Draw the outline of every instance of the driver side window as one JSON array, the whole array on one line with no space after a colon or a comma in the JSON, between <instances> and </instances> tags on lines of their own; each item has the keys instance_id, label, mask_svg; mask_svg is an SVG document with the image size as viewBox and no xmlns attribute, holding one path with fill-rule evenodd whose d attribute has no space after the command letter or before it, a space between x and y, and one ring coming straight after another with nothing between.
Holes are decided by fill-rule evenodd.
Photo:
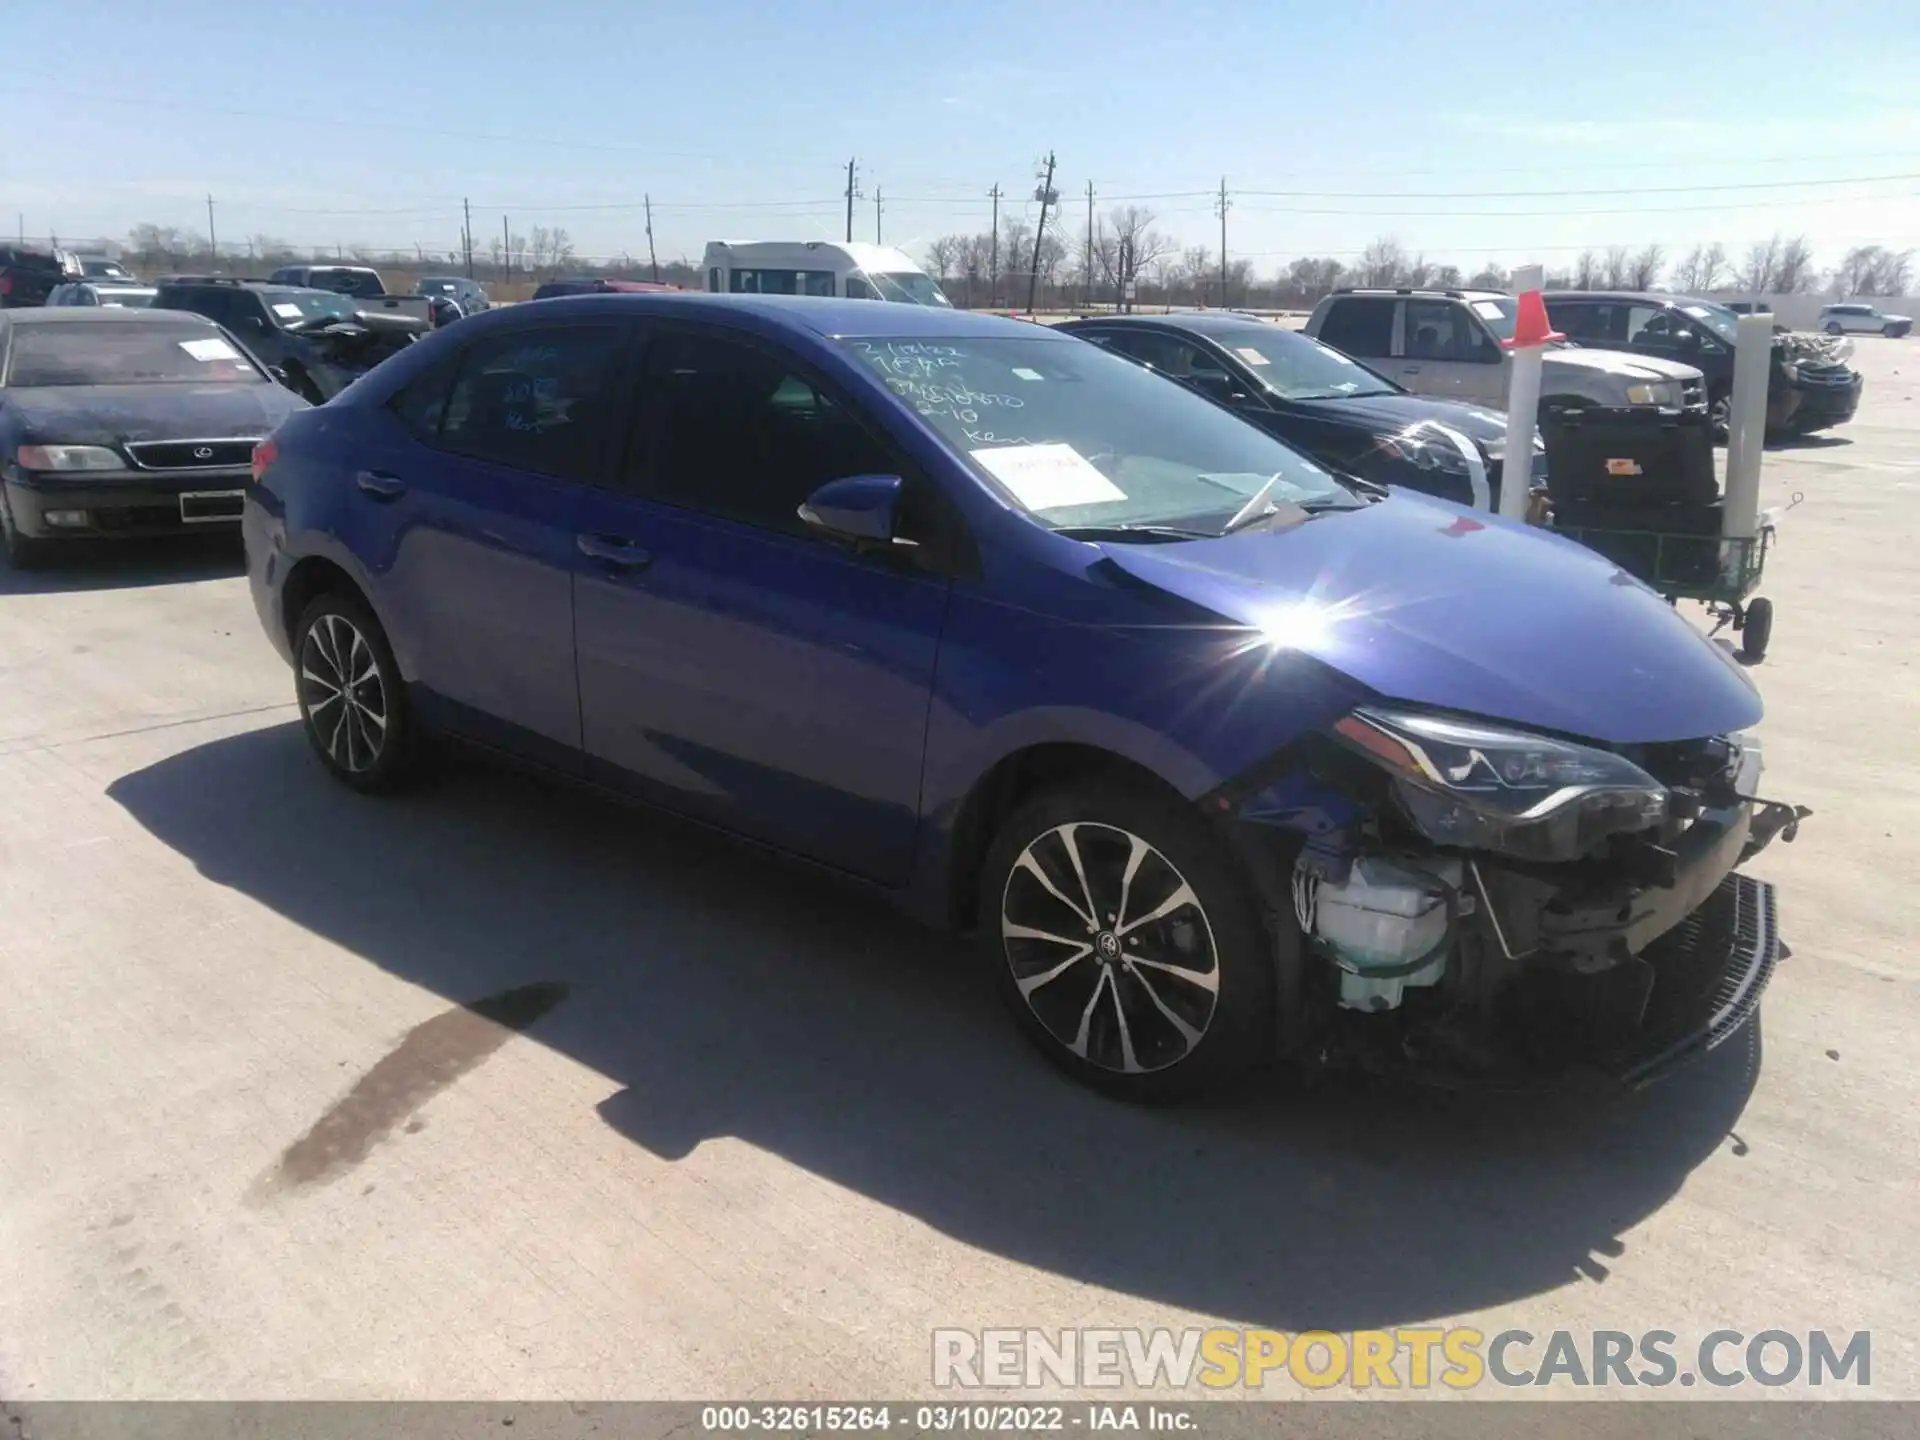
<instances>
[{"instance_id":1,"label":"driver side window","mask_svg":"<svg viewBox=\"0 0 1920 1440\"><path fill-rule=\"evenodd\" d=\"M796 513L812 492L830 480L865 474L902 474L902 466L845 405L800 368L768 351L728 337L690 332L662 335L653 349L646 382L647 420L643 441L630 455L623 488L650 500L771 531L815 538Z\"/></svg>"}]
</instances>

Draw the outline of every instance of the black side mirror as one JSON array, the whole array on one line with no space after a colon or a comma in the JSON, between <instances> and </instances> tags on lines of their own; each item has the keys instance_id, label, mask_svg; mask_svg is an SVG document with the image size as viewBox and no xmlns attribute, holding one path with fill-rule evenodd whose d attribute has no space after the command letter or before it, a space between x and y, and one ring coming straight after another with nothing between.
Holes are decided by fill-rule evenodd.
<instances>
[{"instance_id":1,"label":"black side mirror","mask_svg":"<svg viewBox=\"0 0 1920 1440\"><path fill-rule=\"evenodd\" d=\"M910 542L896 542L895 528L903 481L898 475L859 475L831 481L815 490L796 512L807 526L835 539L853 544L857 548Z\"/></svg>"},{"instance_id":2,"label":"black side mirror","mask_svg":"<svg viewBox=\"0 0 1920 1440\"><path fill-rule=\"evenodd\" d=\"M1678 348L1685 350L1697 350L1701 347L1702 341L1701 336L1690 328L1684 328L1675 332L1674 339Z\"/></svg>"}]
</instances>

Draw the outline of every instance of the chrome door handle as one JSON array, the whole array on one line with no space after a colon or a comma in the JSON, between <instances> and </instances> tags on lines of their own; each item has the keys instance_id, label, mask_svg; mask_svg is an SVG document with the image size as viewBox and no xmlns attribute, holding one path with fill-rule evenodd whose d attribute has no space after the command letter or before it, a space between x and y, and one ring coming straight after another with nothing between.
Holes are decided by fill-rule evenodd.
<instances>
[{"instance_id":1,"label":"chrome door handle","mask_svg":"<svg viewBox=\"0 0 1920 1440\"><path fill-rule=\"evenodd\" d=\"M579 534L576 544L583 555L623 569L640 569L650 564L652 557L649 551L639 548L632 540L591 534Z\"/></svg>"},{"instance_id":2,"label":"chrome door handle","mask_svg":"<svg viewBox=\"0 0 1920 1440\"><path fill-rule=\"evenodd\" d=\"M355 483L361 491L378 500L393 500L404 494L407 485L398 477L386 472L363 470L356 474Z\"/></svg>"}]
</instances>

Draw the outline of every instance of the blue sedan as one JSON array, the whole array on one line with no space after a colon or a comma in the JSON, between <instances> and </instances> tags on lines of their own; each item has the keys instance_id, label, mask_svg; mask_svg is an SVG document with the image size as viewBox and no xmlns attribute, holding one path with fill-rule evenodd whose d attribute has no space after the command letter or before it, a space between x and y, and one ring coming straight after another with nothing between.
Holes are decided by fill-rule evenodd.
<instances>
[{"instance_id":1,"label":"blue sedan","mask_svg":"<svg viewBox=\"0 0 1920 1440\"><path fill-rule=\"evenodd\" d=\"M252 594L267 634L291 664L307 738L328 773L363 792L402 784L430 737L451 737L731 832L868 885L931 923L972 931L1009 1009L1042 1052L1081 1080L1152 1101L1225 1085L1275 1057L1349 1058L1497 1080L1589 1063L1642 1080L1736 1032L1753 1012L1777 951L1772 890L1734 868L1799 817L1755 798L1761 700L1742 671L1653 594L1589 551L1435 498L1357 491L1282 442L1131 362L1045 328L947 311L800 298L688 295L583 296L488 312L424 339L260 445L243 518Z\"/></svg>"}]
</instances>

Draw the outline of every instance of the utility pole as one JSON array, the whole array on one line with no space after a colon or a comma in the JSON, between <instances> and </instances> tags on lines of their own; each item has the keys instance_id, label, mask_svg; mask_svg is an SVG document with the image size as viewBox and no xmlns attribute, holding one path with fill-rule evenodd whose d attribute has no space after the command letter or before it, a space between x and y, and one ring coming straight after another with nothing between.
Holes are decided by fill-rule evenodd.
<instances>
[{"instance_id":1,"label":"utility pole","mask_svg":"<svg viewBox=\"0 0 1920 1440\"><path fill-rule=\"evenodd\" d=\"M659 270L655 248L654 235L651 218L650 193L644 196L646 218L646 235L648 240L651 275L653 283L659 283Z\"/></svg>"},{"instance_id":2,"label":"utility pole","mask_svg":"<svg viewBox=\"0 0 1920 1440\"><path fill-rule=\"evenodd\" d=\"M1030 317L1033 313L1037 291L1039 257L1045 229L1048 209L1058 198L1052 184L1055 167L1055 154L1050 151L1045 162L1045 175L1034 196L1041 206L1036 232L1032 264L1029 277L1029 292L1026 310Z\"/></svg>"},{"instance_id":3,"label":"utility pole","mask_svg":"<svg viewBox=\"0 0 1920 1440\"><path fill-rule=\"evenodd\" d=\"M502 221L503 245L503 279L510 282L513 268L508 218L503 212Z\"/></svg>"},{"instance_id":4,"label":"utility pole","mask_svg":"<svg viewBox=\"0 0 1920 1440\"><path fill-rule=\"evenodd\" d=\"M1087 186L1087 230L1085 262L1083 308L1091 311L1093 287L1095 213L1095 188L1091 179Z\"/></svg>"},{"instance_id":5,"label":"utility pole","mask_svg":"<svg viewBox=\"0 0 1920 1440\"><path fill-rule=\"evenodd\" d=\"M875 217L875 245L882 244L882 188L877 185L874 197Z\"/></svg>"},{"instance_id":6,"label":"utility pole","mask_svg":"<svg viewBox=\"0 0 1920 1440\"><path fill-rule=\"evenodd\" d=\"M853 206L856 198L860 198L856 178L856 158L850 158L847 165L845 240L850 243L853 238Z\"/></svg>"},{"instance_id":7,"label":"utility pole","mask_svg":"<svg viewBox=\"0 0 1920 1440\"><path fill-rule=\"evenodd\" d=\"M216 262L218 257L217 241L215 233L214 214L214 200L210 193L206 198L209 228L209 236L210 254Z\"/></svg>"},{"instance_id":8,"label":"utility pole","mask_svg":"<svg viewBox=\"0 0 1920 1440\"><path fill-rule=\"evenodd\" d=\"M474 279L473 241L472 234L470 201L463 197L463 253L467 278Z\"/></svg>"},{"instance_id":9,"label":"utility pole","mask_svg":"<svg viewBox=\"0 0 1920 1440\"><path fill-rule=\"evenodd\" d=\"M1224 175L1221 180L1217 203L1217 212L1220 222L1220 308L1227 309L1228 299L1227 213L1230 207Z\"/></svg>"},{"instance_id":10,"label":"utility pole","mask_svg":"<svg viewBox=\"0 0 1920 1440\"><path fill-rule=\"evenodd\" d=\"M1003 193L996 180L989 192L989 197L992 203L992 220L990 236L989 293L989 309L998 303L998 243L999 237L998 216L999 202Z\"/></svg>"}]
</instances>

